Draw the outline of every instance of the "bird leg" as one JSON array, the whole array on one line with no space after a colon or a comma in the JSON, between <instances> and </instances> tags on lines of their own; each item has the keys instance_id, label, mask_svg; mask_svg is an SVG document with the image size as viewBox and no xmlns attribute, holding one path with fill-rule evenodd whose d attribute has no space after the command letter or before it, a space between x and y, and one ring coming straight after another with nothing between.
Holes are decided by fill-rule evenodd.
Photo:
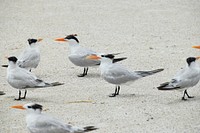
<instances>
[{"instance_id":1,"label":"bird leg","mask_svg":"<svg viewBox=\"0 0 200 133\"><path fill-rule=\"evenodd\" d=\"M115 93L113 93L110 95L108 96L110 97L114 97L119 94L116 93L120 93L118 91L118 86L116 86L115 91Z\"/></svg>"},{"instance_id":2,"label":"bird leg","mask_svg":"<svg viewBox=\"0 0 200 133\"><path fill-rule=\"evenodd\" d=\"M78 77L85 77L83 76L87 75L88 69L88 67L84 67L84 71L83 74L78 75Z\"/></svg>"},{"instance_id":3,"label":"bird leg","mask_svg":"<svg viewBox=\"0 0 200 133\"><path fill-rule=\"evenodd\" d=\"M85 74L86 76L89 68L87 67L85 71Z\"/></svg>"},{"instance_id":4,"label":"bird leg","mask_svg":"<svg viewBox=\"0 0 200 133\"><path fill-rule=\"evenodd\" d=\"M188 100L186 99L185 98L185 93L188 97L189 98L194 98L194 96L189 96L188 92L187 94L187 89L186 91L185 89L184 94L182 98L182 100Z\"/></svg>"},{"instance_id":5,"label":"bird leg","mask_svg":"<svg viewBox=\"0 0 200 133\"><path fill-rule=\"evenodd\" d=\"M24 97L21 97L21 99L25 99L26 98L27 90L25 90Z\"/></svg>"},{"instance_id":6,"label":"bird leg","mask_svg":"<svg viewBox=\"0 0 200 133\"><path fill-rule=\"evenodd\" d=\"M194 98L194 96L189 96L189 93L188 95L187 90L185 90L185 94L189 97L187 98Z\"/></svg>"},{"instance_id":7,"label":"bird leg","mask_svg":"<svg viewBox=\"0 0 200 133\"><path fill-rule=\"evenodd\" d=\"M21 100L21 90L19 90L19 95L18 99L15 98L14 100Z\"/></svg>"},{"instance_id":8,"label":"bird leg","mask_svg":"<svg viewBox=\"0 0 200 133\"><path fill-rule=\"evenodd\" d=\"M119 95L120 87L121 86L117 86L117 90L118 88L117 93L116 95Z\"/></svg>"}]
</instances>

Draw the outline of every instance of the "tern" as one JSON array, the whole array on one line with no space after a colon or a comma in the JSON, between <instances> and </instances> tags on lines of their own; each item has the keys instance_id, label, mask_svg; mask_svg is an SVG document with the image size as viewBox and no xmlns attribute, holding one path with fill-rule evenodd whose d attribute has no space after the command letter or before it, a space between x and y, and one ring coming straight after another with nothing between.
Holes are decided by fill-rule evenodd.
<instances>
[{"instance_id":1,"label":"tern","mask_svg":"<svg viewBox=\"0 0 200 133\"><path fill-rule=\"evenodd\" d=\"M188 98L192 98L195 96L190 96L187 92L187 88L195 86L199 81L200 79L200 68L198 64L196 62L200 57L190 57L186 59L187 64L185 68L182 69L172 78L170 82L166 82L161 84L158 88L158 90L174 90L185 89L183 95L182 100L188 100L185 97L186 94Z\"/></svg>"},{"instance_id":2,"label":"tern","mask_svg":"<svg viewBox=\"0 0 200 133\"><path fill-rule=\"evenodd\" d=\"M24 68L25 68L31 71L32 68L36 68L38 65L40 61L40 56L39 43L37 43L41 41L44 39L28 39L29 47L24 50L20 55L18 58L18 59L17 63L19 67Z\"/></svg>"},{"instance_id":3,"label":"tern","mask_svg":"<svg viewBox=\"0 0 200 133\"><path fill-rule=\"evenodd\" d=\"M108 55L101 55L101 58L100 56L92 55L86 57L86 58L96 60L101 60L100 68L101 72L101 77L102 75L103 79L109 83L117 85L116 86L115 91L114 93L109 96L111 97L116 97L114 96L119 95L120 87L120 85L124 84L128 82L132 82L141 78L144 77L160 72L164 70L165 69L158 69L150 71L130 71L118 64L113 64L114 55L110 54L106 54Z\"/></svg>"},{"instance_id":4,"label":"tern","mask_svg":"<svg viewBox=\"0 0 200 133\"><path fill-rule=\"evenodd\" d=\"M58 38L54 40L56 41L65 42L69 42L70 54L68 56L69 59L73 64L77 66L84 67L84 69L83 74L78 75L78 77L82 77L86 76L88 71L88 67L91 67L100 65L100 61L98 60L91 60L86 58L87 56L92 55L102 55L99 53L97 53L91 50L81 46L79 43L79 41L76 37L77 35L75 34L71 34L73 35L69 35L64 38ZM117 58L113 60L114 63L128 58L124 57L122 58ZM121 53L117 53L115 55L119 54Z\"/></svg>"},{"instance_id":5,"label":"tern","mask_svg":"<svg viewBox=\"0 0 200 133\"><path fill-rule=\"evenodd\" d=\"M26 118L27 129L28 129L30 133L82 133L95 130L98 129L93 126L79 127L73 126L69 124L65 124L65 123L57 119L50 116L46 115L42 113L42 105L34 103L30 103L23 105L19 105L11 106L11 108L13 108L25 110L27 111Z\"/></svg>"},{"instance_id":6,"label":"tern","mask_svg":"<svg viewBox=\"0 0 200 133\"><path fill-rule=\"evenodd\" d=\"M40 61L40 57L39 42L43 40L44 39L28 39L28 41L29 47L28 47L20 54L18 58L17 65L22 68L24 68L30 71L31 71L32 68L36 68L38 65ZM2 67L8 67L8 65L2 65Z\"/></svg>"},{"instance_id":7,"label":"tern","mask_svg":"<svg viewBox=\"0 0 200 133\"><path fill-rule=\"evenodd\" d=\"M8 58L9 64L7 70L7 80L9 84L13 87L17 89L19 89L19 98L14 100L18 100L25 99L26 97L27 91L26 89L29 88L37 88L50 87L54 86L63 85L63 83L56 82L52 83L47 83L42 80L37 78L34 74L30 72L25 69L21 68L17 65L17 58L13 56L9 57ZM24 89L25 89L25 90L24 97L21 97L21 90Z\"/></svg>"}]
</instances>

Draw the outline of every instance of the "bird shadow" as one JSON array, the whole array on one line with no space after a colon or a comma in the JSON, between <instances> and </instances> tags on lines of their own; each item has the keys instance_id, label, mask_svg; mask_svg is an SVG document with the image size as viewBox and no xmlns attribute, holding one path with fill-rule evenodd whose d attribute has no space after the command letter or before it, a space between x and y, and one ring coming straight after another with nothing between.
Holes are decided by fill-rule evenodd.
<instances>
[{"instance_id":1,"label":"bird shadow","mask_svg":"<svg viewBox=\"0 0 200 133\"><path fill-rule=\"evenodd\" d=\"M200 97L195 97L193 98L189 98L186 100L184 100L180 99L180 98L173 101L168 102L167 104L170 105L184 103L188 103L196 101L200 101Z\"/></svg>"},{"instance_id":2,"label":"bird shadow","mask_svg":"<svg viewBox=\"0 0 200 133\"><path fill-rule=\"evenodd\" d=\"M92 73L87 75L86 74L85 78L100 78L101 77L100 74L96 73Z\"/></svg>"},{"instance_id":3,"label":"bird shadow","mask_svg":"<svg viewBox=\"0 0 200 133\"><path fill-rule=\"evenodd\" d=\"M22 99L22 100L26 102L43 102L47 103L52 102L52 101L44 99L45 98L40 98L32 97L28 97L30 98Z\"/></svg>"},{"instance_id":4,"label":"bird shadow","mask_svg":"<svg viewBox=\"0 0 200 133\"><path fill-rule=\"evenodd\" d=\"M139 97L145 97L146 95L141 95L141 94L120 94L115 97L113 97L113 98L139 98ZM109 96L112 94L108 95ZM112 98L112 97L111 98Z\"/></svg>"}]
</instances>

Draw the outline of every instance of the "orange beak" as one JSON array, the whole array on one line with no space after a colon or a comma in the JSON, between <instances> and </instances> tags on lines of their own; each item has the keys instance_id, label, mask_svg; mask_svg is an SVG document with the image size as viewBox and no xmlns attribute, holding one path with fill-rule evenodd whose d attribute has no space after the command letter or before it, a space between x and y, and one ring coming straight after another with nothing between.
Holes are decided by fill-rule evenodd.
<instances>
[{"instance_id":1,"label":"orange beak","mask_svg":"<svg viewBox=\"0 0 200 133\"><path fill-rule=\"evenodd\" d=\"M58 38L54 40L57 41L66 42L68 41L64 39L66 38Z\"/></svg>"},{"instance_id":2,"label":"orange beak","mask_svg":"<svg viewBox=\"0 0 200 133\"><path fill-rule=\"evenodd\" d=\"M87 59L98 60L102 58L96 55L90 55L85 58Z\"/></svg>"},{"instance_id":3,"label":"orange beak","mask_svg":"<svg viewBox=\"0 0 200 133\"><path fill-rule=\"evenodd\" d=\"M192 46L192 48L195 48L200 49L200 46Z\"/></svg>"},{"instance_id":4,"label":"orange beak","mask_svg":"<svg viewBox=\"0 0 200 133\"><path fill-rule=\"evenodd\" d=\"M200 56L195 58L198 59L196 60L200 59Z\"/></svg>"},{"instance_id":5,"label":"orange beak","mask_svg":"<svg viewBox=\"0 0 200 133\"><path fill-rule=\"evenodd\" d=\"M24 105L14 105L16 106L11 106L11 108L13 108L25 110L26 109L22 106Z\"/></svg>"},{"instance_id":6,"label":"orange beak","mask_svg":"<svg viewBox=\"0 0 200 133\"><path fill-rule=\"evenodd\" d=\"M43 40L43 39L40 38L36 41L39 42Z\"/></svg>"}]
</instances>

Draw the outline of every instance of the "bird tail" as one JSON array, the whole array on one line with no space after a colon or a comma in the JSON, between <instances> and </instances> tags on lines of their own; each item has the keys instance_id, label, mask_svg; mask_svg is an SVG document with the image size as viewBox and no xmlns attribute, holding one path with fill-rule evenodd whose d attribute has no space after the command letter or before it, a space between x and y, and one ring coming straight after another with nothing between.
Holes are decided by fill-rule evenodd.
<instances>
[{"instance_id":1,"label":"bird tail","mask_svg":"<svg viewBox=\"0 0 200 133\"><path fill-rule=\"evenodd\" d=\"M56 82L52 82L54 83L45 83L45 87L49 87L62 85L65 83Z\"/></svg>"},{"instance_id":2,"label":"bird tail","mask_svg":"<svg viewBox=\"0 0 200 133\"><path fill-rule=\"evenodd\" d=\"M127 57L123 57L121 58L115 58L113 59L113 63L114 63L127 59Z\"/></svg>"},{"instance_id":3,"label":"bird tail","mask_svg":"<svg viewBox=\"0 0 200 133\"><path fill-rule=\"evenodd\" d=\"M176 86L171 85L173 84L169 84L172 82L166 82L161 84L159 84L161 85L157 87L159 91L160 90L169 90L180 89L180 87ZM173 82L175 82L174 80Z\"/></svg>"},{"instance_id":4,"label":"bird tail","mask_svg":"<svg viewBox=\"0 0 200 133\"><path fill-rule=\"evenodd\" d=\"M2 65L2 67L8 67L8 65Z\"/></svg>"},{"instance_id":5,"label":"bird tail","mask_svg":"<svg viewBox=\"0 0 200 133\"><path fill-rule=\"evenodd\" d=\"M137 74L143 77L144 77L155 74L156 73L163 71L165 69L155 69L157 70L147 71L135 71Z\"/></svg>"},{"instance_id":6,"label":"bird tail","mask_svg":"<svg viewBox=\"0 0 200 133\"><path fill-rule=\"evenodd\" d=\"M99 129L93 126L87 126L83 128L84 130L84 132L88 132L91 131Z\"/></svg>"}]
</instances>

